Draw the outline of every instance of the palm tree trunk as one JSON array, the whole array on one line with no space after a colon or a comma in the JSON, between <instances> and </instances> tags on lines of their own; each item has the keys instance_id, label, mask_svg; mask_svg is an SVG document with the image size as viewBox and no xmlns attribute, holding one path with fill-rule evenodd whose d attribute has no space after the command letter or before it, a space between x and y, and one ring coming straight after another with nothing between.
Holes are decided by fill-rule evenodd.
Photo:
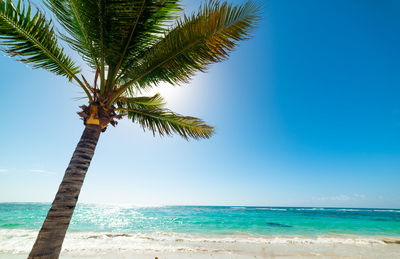
<instances>
[{"instance_id":1,"label":"palm tree trunk","mask_svg":"<svg viewBox=\"0 0 400 259\"><path fill-rule=\"evenodd\" d=\"M40 231L33 247L29 255L28 259L55 259L59 258L64 238L74 211L83 182L95 150L101 131L100 125L87 125L76 148L54 200Z\"/></svg>"}]
</instances>

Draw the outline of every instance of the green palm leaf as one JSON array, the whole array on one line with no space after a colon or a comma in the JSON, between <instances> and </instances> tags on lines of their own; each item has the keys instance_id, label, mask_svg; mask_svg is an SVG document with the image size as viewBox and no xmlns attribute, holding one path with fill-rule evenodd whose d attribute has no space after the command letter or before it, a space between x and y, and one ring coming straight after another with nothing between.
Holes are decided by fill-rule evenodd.
<instances>
[{"instance_id":1,"label":"green palm leaf","mask_svg":"<svg viewBox=\"0 0 400 259\"><path fill-rule=\"evenodd\" d=\"M61 25L65 28L68 34L61 35L64 40L69 43L71 47L82 55L84 60L94 68L99 67L100 61L100 43L99 4L101 1L86 0L88 1L70 0L43 0L46 5L56 16Z\"/></svg>"},{"instance_id":2,"label":"green palm leaf","mask_svg":"<svg viewBox=\"0 0 400 259\"><path fill-rule=\"evenodd\" d=\"M12 57L20 57L19 61L33 65L34 68L43 68L56 74L65 76L70 80L77 77L74 75L81 71L58 45L57 39L51 23L46 20L44 16L38 9L34 15L31 15L32 11L30 5L25 5L19 0L17 7L9 0L0 0L0 39L4 48L2 50Z\"/></svg>"},{"instance_id":3,"label":"green palm leaf","mask_svg":"<svg viewBox=\"0 0 400 259\"><path fill-rule=\"evenodd\" d=\"M118 98L117 103L123 103L136 105L146 107L153 107L162 108L166 103L163 97L158 93L153 96L149 97L140 96L142 97L122 97Z\"/></svg>"},{"instance_id":4,"label":"green palm leaf","mask_svg":"<svg viewBox=\"0 0 400 259\"><path fill-rule=\"evenodd\" d=\"M117 23L114 27L118 28L118 30L114 30L112 38L115 39L122 39L117 42L114 40L110 45L114 46L114 51L113 56L117 58L112 62L111 67L113 67L114 75L110 76L115 76L119 73L130 68L135 59L156 42L167 31L168 25L178 17L178 13L181 9L178 3L178 0L143 0L131 1L127 0L127 1L131 7L130 9L115 8L114 16L118 17ZM107 10L111 11L111 5Z\"/></svg>"},{"instance_id":5,"label":"green palm leaf","mask_svg":"<svg viewBox=\"0 0 400 259\"><path fill-rule=\"evenodd\" d=\"M82 1L76 0L45 0L47 5L51 11L55 13L59 21L68 32L64 39L71 45L73 49L77 50L92 67L98 67L103 72L108 69L108 85L111 86L120 69L127 67L132 62L131 60L144 50L160 37L166 30L166 25L175 18L179 9L178 0L97 0L99 1L89 0Z\"/></svg>"},{"instance_id":6,"label":"green palm leaf","mask_svg":"<svg viewBox=\"0 0 400 259\"><path fill-rule=\"evenodd\" d=\"M121 94L132 85L138 88L144 88L163 81L171 83L177 83L186 82L193 76L196 71L205 71L210 64L221 61L228 57L229 52L234 49L238 41L247 39L254 27L254 22L259 19L259 13L257 5L250 1L240 6L234 6L216 1L211 1L207 4L203 5L198 14L194 14L189 17L185 17L178 22L177 26L173 29L161 40L140 57L137 58L136 61L122 77L123 84L120 88L117 95Z\"/></svg>"},{"instance_id":7,"label":"green palm leaf","mask_svg":"<svg viewBox=\"0 0 400 259\"><path fill-rule=\"evenodd\" d=\"M157 133L162 136L167 135L171 136L174 132L175 133L186 139L191 138L197 139L204 138L210 138L214 131L213 127L205 124L202 120L194 117L184 116L174 113L167 109L162 108L165 103L162 97L158 94L152 97L121 98L117 101L118 110L122 116L127 115L129 119L140 124L144 129L148 129L152 131L154 136Z\"/></svg>"}]
</instances>

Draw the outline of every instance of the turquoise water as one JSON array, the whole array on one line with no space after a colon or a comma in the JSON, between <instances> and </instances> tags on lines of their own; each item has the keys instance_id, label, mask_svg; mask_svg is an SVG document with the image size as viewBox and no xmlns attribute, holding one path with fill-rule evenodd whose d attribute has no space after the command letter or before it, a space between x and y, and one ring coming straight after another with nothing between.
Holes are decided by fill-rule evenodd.
<instances>
[{"instance_id":1,"label":"turquoise water","mask_svg":"<svg viewBox=\"0 0 400 259\"><path fill-rule=\"evenodd\" d=\"M133 233L172 232L176 233L229 235L245 233L250 234L273 235L300 235L311 236L335 234L349 234L369 236L379 235L388 236L400 236L400 210L396 209L309 208L277 207L233 207L179 206L153 207L136 207L100 205L78 204L69 229L70 232L100 232ZM35 203L0 203L0 229L39 229L51 204Z\"/></svg>"}]
</instances>

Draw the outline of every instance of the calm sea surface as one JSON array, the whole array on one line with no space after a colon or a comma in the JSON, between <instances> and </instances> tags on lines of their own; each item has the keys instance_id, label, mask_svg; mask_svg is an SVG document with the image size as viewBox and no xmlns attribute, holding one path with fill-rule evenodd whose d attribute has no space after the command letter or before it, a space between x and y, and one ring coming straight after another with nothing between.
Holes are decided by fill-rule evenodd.
<instances>
[{"instance_id":1,"label":"calm sea surface","mask_svg":"<svg viewBox=\"0 0 400 259\"><path fill-rule=\"evenodd\" d=\"M298 235L311 236L337 234L350 234L368 236L380 235L385 236L400 236L400 209L363 209L341 208L309 208L287 207L232 207L178 206L154 207L138 207L78 204L69 229L70 232L104 232L127 233L142 233L169 232L191 234L214 234L218 235L247 234L272 235ZM21 229L26 230L39 229L51 204L35 203L0 203L0 229Z\"/></svg>"}]
</instances>

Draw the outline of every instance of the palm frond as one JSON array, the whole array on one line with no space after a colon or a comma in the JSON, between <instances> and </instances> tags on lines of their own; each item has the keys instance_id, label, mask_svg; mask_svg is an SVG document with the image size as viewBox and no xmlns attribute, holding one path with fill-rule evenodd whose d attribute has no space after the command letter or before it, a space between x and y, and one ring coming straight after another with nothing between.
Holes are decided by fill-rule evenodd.
<instances>
[{"instance_id":1,"label":"palm frond","mask_svg":"<svg viewBox=\"0 0 400 259\"><path fill-rule=\"evenodd\" d=\"M164 103L158 94L152 97L145 97L129 98L129 101L120 100L117 104L120 115L124 116L126 115L135 123L139 123L143 129L147 129L152 131L154 136L156 132L161 136L167 135L170 136L175 133L186 139L192 138L196 139L205 138L210 138L214 131L213 127L205 124L202 120L194 117L184 116L174 113L167 109L161 107Z\"/></svg>"},{"instance_id":2,"label":"palm frond","mask_svg":"<svg viewBox=\"0 0 400 259\"><path fill-rule=\"evenodd\" d=\"M99 25L99 10L98 1L94 1L90 0L86 1L70 0L44 0L45 5L54 13L61 25L65 28L68 33L61 36L66 42L70 44L71 48L77 51L90 66L94 68L99 67L100 59L100 53L99 42L100 34L98 29Z\"/></svg>"},{"instance_id":3,"label":"palm frond","mask_svg":"<svg viewBox=\"0 0 400 259\"><path fill-rule=\"evenodd\" d=\"M250 1L240 6L235 6L217 1L211 1L202 6L198 14L194 14L189 17L186 16L178 22L176 27L167 33L164 38L156 44L138 59L122 77L122 81L126 83L120 87L118 94L122 94L126 89L132 85L138 88L144 88L158 83L164 81L171 83L177 83L186 82L198 71L205 71L210 64L224 60L234 48L238 42L247 39L259 18L259 8L255 3Z\"/></svg>"},{"instance_id":4,"label":"palm frond","mask_svg":"<svg viewBox=\"0 0 400 259\"><path fill-rule=\"evenodd\" d=\"M74 75L81 71L68 56L64 53L63 49L59 47L55 33L51 23L47 21L42 13L38 9L33 15L31 6L19 0L16 7L10 0L0 0L0 38L1 42L4 47L2 50L8 55L12 57L20 57L18 60L25 63L30 64L35 68L43 68L56 74L65 76L70 80L77 77Z\"/></svg>"},{"instance_id":5,"label":"palm frond","mask_svg":"<svg viewBox=\"0 0 400 259\"><path fill-rule=\"evenodd\" d=\"M118 98L117 103L123 103L136 105L144 107L153 107L162 108L166 103L163 97L158 93L153 96L147 97L143 96L139 97L122 97Z\"/></svg>"},{"instance_id":6,"label":"palm frond","mask_svg":"<svg viewBox=\"0 0 400 259\"><path fill-rule=\"evenodd\" d=\"M176 13L179 9L178 0L103 0L94 1L92 0L81 1L77 0L45 0L49 9L54 12L60 22L70 34L63 37L75 50L79 52L92 67L100 68L100 74L108 69L108 81L111 85L113 80L117 75L120 68L124 68L130 61L130 59L136 56L166 31L165 26L167 23L176 17ZM104 65L108 68L103 69Z\"/></svg>"},{"instance_id":7,"label":"palm frond","mask_svg":"<svg viewBox=\"0 0 400 259\"><path fill-rule=\"evenodd\" d=\"M108 77L114 79L119 74L123 74L132 64L144 52L157 41L168 30L168 25L177 18L181 8L178 0L144 0L132 1L126 0L125 6L114 8L112 5L108 6L108 11L114 9L113 16L118 18L113 26L119 30L113 30L112 41L113 51L112 55L115 59L110 61L111 71L115 72Z\"/></svg>"}]
</instances>

